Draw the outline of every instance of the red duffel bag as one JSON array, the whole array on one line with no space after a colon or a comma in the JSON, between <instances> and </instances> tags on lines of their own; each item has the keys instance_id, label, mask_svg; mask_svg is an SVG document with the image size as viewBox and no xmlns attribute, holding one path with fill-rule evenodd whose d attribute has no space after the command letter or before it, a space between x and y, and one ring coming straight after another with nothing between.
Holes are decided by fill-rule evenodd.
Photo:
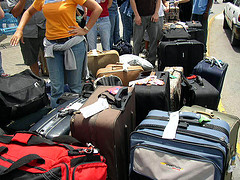
<instances>
[{"instance_id":1,"label":"red duffel bag","mask_svg":"<svg viewBox=\"0 0 240 180\"><path fill-rule=\"evenodd\" d=\"M67 180L101 180L106 179L107 173L107 166L105 162L105 158L101 156L97 149L90 145L83 146L71 145L72 144L76 144L77 140L70 136L64 136L64 138L59 137L54 139L63 143L60 143L53 140L46 139L34 134L26 132L20 132L13 135L0 135L0 179L6 179L10 180L14 179L35 180L52 180L56 179Z\"/></svg>"}]
</instances>

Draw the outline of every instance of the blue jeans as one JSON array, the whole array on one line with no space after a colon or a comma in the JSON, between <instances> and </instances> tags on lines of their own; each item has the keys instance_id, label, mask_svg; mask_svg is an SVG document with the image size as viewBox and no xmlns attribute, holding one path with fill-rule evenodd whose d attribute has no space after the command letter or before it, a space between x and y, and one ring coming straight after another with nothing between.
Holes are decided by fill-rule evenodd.
<instances>
[{"instance_id":1,"label":"blue jeans","mask_svg":"<svg viewBox=\"0 0 240 180\"><path fill-rule=\"evenodd\" d=\"M123 39L127 41L129 43L130 43L133 33L133 18L132 16L128 16L120 11L122 23L123 25Z\"/></svg>"},{"instance_id":2,"label":"blue jeans","mask_svg":"<svg viewBox=\"0 0 240 180\"><path fill-rule=\"evenodd\" d=\"M120 33L119 26L119 16L118 11L109 11L109 17L111 25L111 30L110 45L110 49L112 49L113 44L116 44L120 39L120 35L119 31Z\"/></svg>"},{"instance_id":3,"label":"blue jeans","mask_svg":"<svg viewBox=\"0 0 240 180\"><path fill-rule=\"evenodd\" d=\"M59 97L64 93L64 85L66 81L69 86L69 88L71 92L77 93L81 93L82 89L81 83L82 75L83 63L85 58L86 52L86 46L84 41L82 41L82 42L72 47L72 50L75 56L77 68L76 70L65 70L64 63L64 51L54 51L54 57L56 58L46 58L47 60L47 64L49 72L49 76L51 83L51 100L50 98L51 107L54 108L58 105L56 102Z\"/></svg>"},{"instance_id":4,"label":"blue jeans","mask_svg":"<svg viewBox=\"0 0 240 180\"><path fill-rule=\"evenodd\" d=\"M95 24L90 30L87 34L87 38L89 46L89 50L97 49L97 37L98 33L100 35L102 48L104 50L110 50L110 40L111 24L109 18L109 16L105 17L102 17L98 18L97 22ZM87 17L87 22L89 19L89 17Z\"/></svg>"},{"instance_id":5,"label":"blue jeans","mask_svg":"<svg viewBox=\"0 0 240 180\"><path fill-rule=\"evenodd\" d=\"M0 77L4 72L4 71L2 67L2 60L1 51L0 54Z\"/></svg>"}]
</instances>

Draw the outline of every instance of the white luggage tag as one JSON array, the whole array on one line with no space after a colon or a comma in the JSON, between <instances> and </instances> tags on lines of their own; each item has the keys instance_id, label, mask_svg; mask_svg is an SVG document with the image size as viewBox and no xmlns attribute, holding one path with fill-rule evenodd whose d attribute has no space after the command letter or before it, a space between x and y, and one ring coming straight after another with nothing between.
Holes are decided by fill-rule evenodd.
<instances>
[{"instance_id":1,"label":"white luggage tag","mask_svg":"<svg viewBox=\"0 0 240 180\"><path fill-rule=\"evenodd\" d=\"M179 111L174 112L170 113L169 120L169 121L165 128L163 132L163 134L162 138L167 139L174 139L176 137L176 133L179 121Z\"/></svg>"},{"instance_id":2,"label":"white luggage tag","mask_svg":"<svg viewBox=\"0 0 240 180\"><path fill-rule=\"evenodd\" d=\"M94 103L81 109L80 110L80 111L85 119L86 118L87 118L100 112L110 107L109 106L109 105L106 98L100 98L102 97L98 98L97 102Z\"/></svg>"}]
</instances>

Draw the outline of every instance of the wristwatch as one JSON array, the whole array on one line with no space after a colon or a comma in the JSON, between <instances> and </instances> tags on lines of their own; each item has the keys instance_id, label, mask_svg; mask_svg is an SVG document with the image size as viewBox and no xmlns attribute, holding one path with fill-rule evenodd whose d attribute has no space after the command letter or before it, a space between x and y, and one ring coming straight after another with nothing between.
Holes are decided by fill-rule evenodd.
<instances>
[{"instance_id":1,"label":"wristwatch","mask_svg":"<svg viewBox=\"0 0 240 180\"><path fill-rule=\"evenodd\" d=\"M88 33L89 31L89 30L87 26L83 26L85 27L83 29L87 31Z\"/></svg>"}]
</instances>

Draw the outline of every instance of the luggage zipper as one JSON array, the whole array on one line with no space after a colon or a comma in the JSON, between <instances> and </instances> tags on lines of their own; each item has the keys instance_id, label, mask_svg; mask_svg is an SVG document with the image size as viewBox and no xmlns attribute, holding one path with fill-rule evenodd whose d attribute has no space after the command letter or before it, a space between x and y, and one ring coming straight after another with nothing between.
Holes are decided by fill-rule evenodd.
<instances>
[{"instance_id":1,"label":"luggage zipper","mask_svg":"<svg viewBox=\"0 0 240 180\"><path fill-rule=\"evenodd\" d=\"M226 167L226 161L227 161L226 157L227 151L226 153L226 154L225 154L221 148L217 147L212 145L202 144L191 142L186 141L182 140L175 139L171 139L171 141L179 143L183 143L192 145L196 146L200 146L206 148L211 148L217 150L221 152L224 158L223 160L223 164L225 164L222 166ZM148 132L144 132L140 131L142 132L137 131L133 131L130 136L134 133L138 133L140 134L147 135L157 138L162 138L162 136L160 135L153 134Z\"/></svg>"},{"instance_id":2,"label":"luggage zipper","mask_svg":"<svg viewBox=\"0 0 240 180\"><path fill-rule=\"evenodd\" d=\"M215 136L209 135L211 134L206 134L198 132L196 132L188 130L181 129L177 129L177 132L180 134L192 136L197 138L201 138L207 140L219 143L223 146L228 150L228 146L226 142L225 143L225 139L224 137L220 138L219 138ZM159 130L164 131L165 127L165 126L150 124L144 124L140 125L136 128L140 130L145 128L148 129Z\"/></svg>"},{"instance_id":3,"label":"luggage zipper","mask_svg":"<svg viewBox=\"0 0 240 180\"><path fill-rule=\"evenodd\" d=\"M171 154L175 154L179 156L190 157L188 158L187 159L191 158L189 159L201 159L203 161L211 163L214 167L220 171L222 175L222 171L220 167L215 163L208 158L198 155L194 154L186 153L188 152L183 152L175 150L169 149L171 148L166 148L153 145L147 144L136 144L135 146L131 147L131 150L133 150L137 148L137 147L141 147L146 149L150 149L149 148L154 150L154 149L158 150L162 152L166 152Z\"/></svg>"}]
</instances>

